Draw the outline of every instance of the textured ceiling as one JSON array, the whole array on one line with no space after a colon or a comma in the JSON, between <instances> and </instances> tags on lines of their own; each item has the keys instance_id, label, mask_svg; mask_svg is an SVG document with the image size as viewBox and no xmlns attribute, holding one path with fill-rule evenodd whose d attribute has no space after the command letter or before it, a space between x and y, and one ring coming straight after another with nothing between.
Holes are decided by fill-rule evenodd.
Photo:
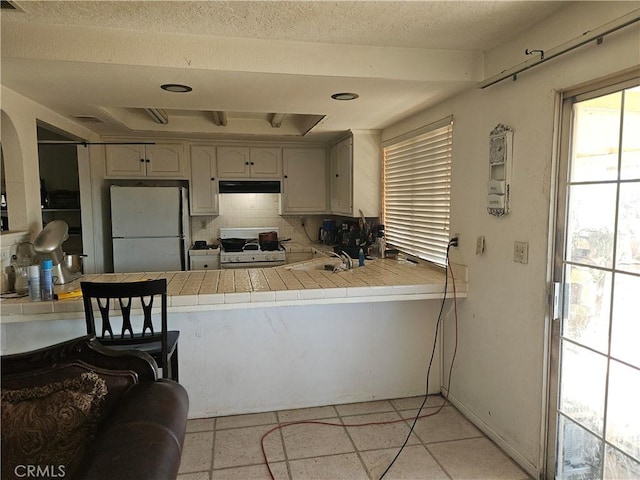
<instances>
[{"instance_id":1,"label":"textured ceiling","mask_svg":"<svg viewBox=\"0 0 640 480\"><path fill-rule=\"evenodd\" d=\"M325 43L437 49L463 49L488 50L505 38L505 26L511 31L520 31L543 19L563 2L529 1L246 1L86 1L71 2L18 0L17 4L29 13L23 18L30 22L67 25L88 25L149 31Z\"/></svg>"},{"instance_id":2,"label":"textured ceiling","mask_svg":"<svg viewBox=\"0 0 640 480\"><path fill-rule=\"evenodd\" d=\"M85 126L104 136L133 135L166 135L200 137L232 137L242 135L291 138L302 134L294 128L293 114L324 117L304 139L323 140L348 129L379 129L467 88L474 88L483 77L483 53L544 19L563 6L563 2L527 1L298 1L294 2L196 1L14 1L23 12L2 12L2 85L69 117L89 114L103 121ZM143 111L144 107L164 108L170 116L168 125L155 124ZM161 83L186 83L194 88L190 94L168 94L158 88ZM330 100L331 93L354 90L361 98L349 103ZM280 128L272 128L266 119L272 113L292 114ZM213 125L210 111L228 111L228 126Z\"/></svg>"}]
</instances>

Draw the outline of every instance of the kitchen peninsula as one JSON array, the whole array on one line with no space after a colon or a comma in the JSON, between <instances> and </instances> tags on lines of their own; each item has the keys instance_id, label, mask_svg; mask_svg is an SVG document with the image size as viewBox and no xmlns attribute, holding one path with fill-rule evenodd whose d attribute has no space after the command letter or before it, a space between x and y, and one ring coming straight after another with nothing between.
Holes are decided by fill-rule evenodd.
<instances>
[{"instance_id":1,"label":"kitchen peninsula","mask_svg":"<svg viewBox=\"0 0 640 480\"><path fill-rule=\"evenodd\" d=\"M321 257L309 261L268 269L245 269L205 271L83 275L83 281L130 281L151 278L167 278L169 298L169 327L181 331L179 356L181 380L189 392L191 401L190 416L194 418L416 395L424 392L424 374L430 353L445 283L444 271L422 263L416 264L406 260L378 259L366 262L365 266L335 273L323 269L336 258ZM81 298L47 302L31 302L21 299L2 300L2 346L4 354L27 350L86 334ZM455 266L454 271L457 298L466 297L466 268ZM429 384L431 392L440 392L440 361L436 357ZM79 289L79 280L57 288L60 292ZM449 281L448 298L453 297L453 283Z\"/></svg>"}]
</instances>

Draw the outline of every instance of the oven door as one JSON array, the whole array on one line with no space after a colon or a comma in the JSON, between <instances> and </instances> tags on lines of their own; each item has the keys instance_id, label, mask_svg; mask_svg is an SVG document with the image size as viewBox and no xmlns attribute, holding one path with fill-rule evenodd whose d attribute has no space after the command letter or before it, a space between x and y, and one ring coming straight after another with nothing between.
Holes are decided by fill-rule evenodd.
<instances>
[{"instance_id":1,"label":"oven door","mask_svg":"<svg viewBox=\"0 0 640 480\"><path fill-rule=\"evenodd\" d=\"M231 262L227 263L221 262L220 269L228 269L267 268L284 265L286 261L282 260L283 261L263 261L235 262Z\"/></svg>"}]
</instances>

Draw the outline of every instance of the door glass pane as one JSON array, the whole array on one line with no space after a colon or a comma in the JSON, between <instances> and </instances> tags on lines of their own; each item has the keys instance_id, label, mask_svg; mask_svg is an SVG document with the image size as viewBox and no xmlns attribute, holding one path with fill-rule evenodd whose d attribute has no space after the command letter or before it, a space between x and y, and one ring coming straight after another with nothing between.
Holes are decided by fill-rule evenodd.
<instances>
[{"instance_id":1,"label":"door glass pane","mask_svg":"<svg viewBox=\"0 0 640 480\"><path fill-rule=\"evenodd\" d=\"M601 441L589 432L575 423L560 414L559 425L558 452L557 457L558 461L556 478L564 480L583 480L600 478L602 459Z\"/></svg>"},{"instance_id":2,"label":"door glass pane","mask_svg":"<svg viewBox=\"0 0 640 480\"><path fill-rule=\"evenodd\" d=\"M636 87L625 91L624 102L624 113L622 143L621 174L621 179L640 179L640 135L637 134L640 132L640 87Z\"/></svg>"},{"instance_id":3,"label":"door glass pane","mask_svg":"<svg viewBox=\"0 0 640 480\"><path fill-rule=\"evenodd\" d=\"M635 369L628 366L612 360L610 366L610 373L607 415L606 440L611 443L630 456L640 461L640 370Z\"/></svg>"},{"instance_id":4,"label":"door glass pane","mask_svg":"<svg viewBox=\"0 0 640 480\"><path fill-rule=\"evenodd\" d=\"M606 354L608 346L610 307L611 283L611 273L598 269L567 265L565 274L566 282L567 300L564 305L566 310L563 322L562 333L563 337L568 338Z\"/></svg>"},{"instance_id":5,"label":"door glass pane","mask_svg":"<svg viewBox=\"0 0 640 480\"><path fill-rule=\"evenodd\" d=\"M624 274L615 274L615 290L613 304L613 321L611 338L611 356L640 368L640 277ZM637 401L640 403L640 396Z\"/></svg>"},{"instance_id":6,"label":"door glass pane","mask_svg":"<svg viewBox=\"0 0 640 480\"><path fill-rule=\"evenodd\" d=\"M590 185L574 185L569 188L569 200L567 258L573 262L604 267L611 267L613 254L613 235L615 223L616 184Z\"/></svg>"},{"instance_id":7,"label":"door glass pane","mask_svg":"<svg viewBox=\"0 0 640 480\"><path fill-rule=\"evenodd\" d=\"M623 454L611 447L607 445L605 457L604 480L621 480L640 479L640 463Z\"/></svg>"},{"instance_id":8,"label":"door glass pane","mask_svg":"<svg viewBox=\"0 0 640 480\"><path fill-rule=\"evenodd\" d=\"M604 406L607 362L605 357L569 342L563 341L561 373L560 411L601 436L603 432Z\"/></svg>"},{"instance_id":9,"label":"door glass pane","mask_svg":"<svg viewBox=\"0 0 640 480\"><path fill-rule=\"evenodd\" d=\"M612 94L577 103L574 107L574 136L572 153L570 182L577 182L599 180L616 180L618 176L618 149L620 137L620 115L622 103L622 92L617 92Z\"/></svg>"},{"instance_id":10,"label":"door glass pane","mask_svg":"<svg viewBox=\"0 0 640 480\"><path fill-rule=\"evenodd\" d=\"M640 273L640 182L634 182L632 183L621 183L620 188L619 213L617 237L616 266L618 270Z\"/></svg>"}]
</instances>

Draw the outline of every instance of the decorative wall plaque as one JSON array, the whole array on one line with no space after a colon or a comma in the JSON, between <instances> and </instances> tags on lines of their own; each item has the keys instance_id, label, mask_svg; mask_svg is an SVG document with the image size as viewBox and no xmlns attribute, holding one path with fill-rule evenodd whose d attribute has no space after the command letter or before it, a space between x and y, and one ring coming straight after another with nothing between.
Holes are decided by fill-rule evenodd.
<instances>
[{"instance_id":1,"label":"decorative wall plaque","mask_svg":"<svg viewBox=\"0 0 640 480\"><path fill-rule=\"evenodd\" d=\"M513 131L510 127L503 124L498 124L490 133L489 164L489 174L487 204L487 209L489 213L495 216L502 216L508 213L509 209L510 185L510 175L512 161L513 137Z\"/></svg>"}]
</instances>

